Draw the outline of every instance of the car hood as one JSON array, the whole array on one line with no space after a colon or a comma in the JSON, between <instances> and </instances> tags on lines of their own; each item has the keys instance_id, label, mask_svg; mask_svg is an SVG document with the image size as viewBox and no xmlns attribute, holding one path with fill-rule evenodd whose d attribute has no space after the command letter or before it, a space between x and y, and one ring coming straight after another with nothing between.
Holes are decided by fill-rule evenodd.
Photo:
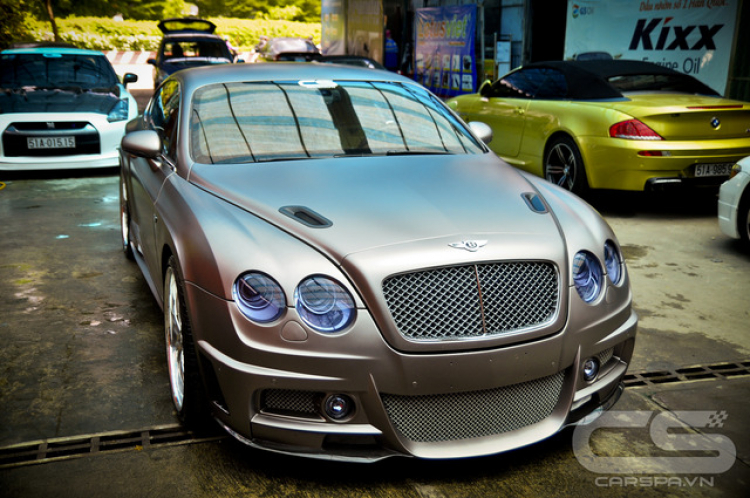
<instances>
[{"instance_id":1,"label":"car hood","mask_svg":"<svg viewBox=\"0 0 750 498\"><path fill-rule=\"evenodd\" d=\"M261 218L311 245L339 264L352 255L365 252L399 253L393 247L411 244L416 247L425 242L443 238L438 244L441 248L471 240L501 240L508 248L518 240L546 246L555 254L546 254L553 260L562 257L564 243L555 219L549 212L539 213L531 209L522 194L536 192L535 188L511 167L498 161L493 154L478 155L433 155L322 159L238 165L193 165L189 180L200 187ZM450 255L468 254L448 248ZM515 258L525 258L529 254L516 254Z\"/></svg>"},{"instance_id":2,"label":"car hood","mask_svg":"<svg viewBox=\"0 0 750 498\"><path fill-rule=\"evenodd\" d=\"M42 113L65 112L94 113L107 115L121 98L117 96L119 89L115 87L111 89L83 90L79 88L69 89L21 89L0 93L0 113Z\"/></svg>"}]
</instances>

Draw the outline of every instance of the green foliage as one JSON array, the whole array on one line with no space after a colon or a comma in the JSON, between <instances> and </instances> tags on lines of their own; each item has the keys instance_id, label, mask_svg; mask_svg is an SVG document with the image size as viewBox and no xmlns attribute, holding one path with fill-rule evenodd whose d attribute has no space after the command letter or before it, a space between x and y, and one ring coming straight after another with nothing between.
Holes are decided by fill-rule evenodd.
<instances>
[{"instance_id":1,"label":"green foliage","mask_svg":"<svg viewBox=\"0 0 750 498\"><path fill-rule=\"evenodd\" d=\"M62 41L74 44L79 47L105 51L114 50L156 50L162 37L155 21L136 21L132 20L116 21L109 19L90 17L71 17L64 19L56 19ZM320 22L307 23L293 21L236 19L234 18L208 18L217 25L217 34L229 36L233 45L246 52L258 43L261 35L272 37L289 36L306 38L312 36L315 41L320 41L321 27ZM30 36L22 38L26 40L32 39L51 41L53 37L49 22L34 20L29 23ZM12 41L22 41L17 36ZM11 0L0 0L6 2Z\"/></svg>"},{"instance_id":2,"label":"green foliage","mask_svg":"<svg viewBox=\"0 0 750 498\"><path fill-rule=\"evenodd\" d=\"M23 4L18 2L18 0L0 0L0 15L2 19L2 23L0 23L0 49L8 48L13 41L22 41L31 39L30 30L29 19L26 14Z\"/></svg>"}]
</instances>

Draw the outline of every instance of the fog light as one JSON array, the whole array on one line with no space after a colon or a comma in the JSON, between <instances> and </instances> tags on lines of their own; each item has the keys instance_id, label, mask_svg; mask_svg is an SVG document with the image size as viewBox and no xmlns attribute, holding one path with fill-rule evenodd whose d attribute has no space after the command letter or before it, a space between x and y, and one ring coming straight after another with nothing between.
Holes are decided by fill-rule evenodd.
<instances>
[{"instance_id":1,"label":"fog light","mask_svg":"<svg viewBox=\"0 0 750 498\"><path fill-rule=\"evenodd\" d=\"M583 376L586 381L590 381L594 380L597 376L599 372L600 364L598 358L593 357L586 360L583 364Z\"/></svg>"},{"instance_id":2,"label":"fog light","mask_svg":"<svg viewBox=\"0 0 750 498\"><path fill-rule=\"evenodd\" d=\"M353 403L349 397L344 395L334 394L325 399L324 405L324 409L326 416L333 420L342 420L351 414L353 410Z\"/></svg>"}]
</instances>

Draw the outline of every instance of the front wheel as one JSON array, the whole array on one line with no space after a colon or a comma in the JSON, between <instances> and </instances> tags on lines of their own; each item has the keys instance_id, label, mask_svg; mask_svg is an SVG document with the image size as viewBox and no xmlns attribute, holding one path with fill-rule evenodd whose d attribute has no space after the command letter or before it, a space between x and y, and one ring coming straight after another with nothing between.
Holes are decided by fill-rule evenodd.
<instances>
[{"instance_id":1,"label":"front wheel","mask_svg":"<svg viewBox=\"0 0 750 498\"><path fill-rule=\"evenodd\" d=\"M555 139L548 145L544 157L544 175L545 179L567 190L577 194L582 195L588 191L588 184L584 164L579 150L574 141L569 137L560 137Z\"/></svg>"},{"instance_id":2,"label":"front wheel","mask_svg":"<svg viewBox=\"0 0 750 498\"><path fill-rule=\"evenodd\" d=\"M172 256L169 261L164 280L164 322L167 360L172 401L176 412L181 421L192 428L199 428L208 418L208 410L198 366L198 360L184 297L184 285L176 258Z\"/></svg>"}]
</instances>

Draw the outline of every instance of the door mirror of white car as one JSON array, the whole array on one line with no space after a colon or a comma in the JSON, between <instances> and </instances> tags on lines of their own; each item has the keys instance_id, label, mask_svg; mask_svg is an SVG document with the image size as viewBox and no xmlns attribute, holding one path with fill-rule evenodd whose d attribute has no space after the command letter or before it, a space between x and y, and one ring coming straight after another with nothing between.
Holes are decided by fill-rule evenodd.
<instances>
[{"instance_id":1,"label":"door mirror of white car","mask_svg":"<svg viewBox=\"0 0 750 498\"><path fill-rule=\"evenodd\" d=\"M121 144L123 150L132 155L145 158L156 159L161 155L162 149L162 144L161 139L157 132L152 130L140 130L126 134L123 138Z\"/></svg>"},{"instance_id":2,"label":"door mirror of white car","mask_svg":"<svg viewBox=\"0 0 750 498\"><path fill-rule=\"evenodd\" d=\"M486 144L488 144L492 141L493 137L493 132L491 128L487 124L480 122L473 121L468 124L473 133L481 140Z\"/></svg>"},{"instance_id":3,"label":"door mirror of white car","mask_svg":"<svg viewBox=\"0 0 750 498\"><path fill-rule=\"evenodd\" d=\"M125 86L130 83L134 83L138 81L138 77L137 74L131 73L125 73L123 77L123 85L126 85Z\"/></svg>"}]
</instances>

